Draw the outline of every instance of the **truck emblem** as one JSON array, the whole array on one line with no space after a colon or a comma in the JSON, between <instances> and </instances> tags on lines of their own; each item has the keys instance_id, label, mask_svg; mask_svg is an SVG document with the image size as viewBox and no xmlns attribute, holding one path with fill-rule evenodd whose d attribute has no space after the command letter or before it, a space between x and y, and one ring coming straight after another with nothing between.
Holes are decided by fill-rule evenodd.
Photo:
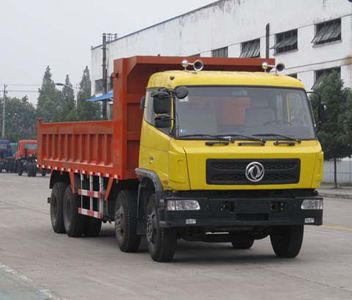
<instances>
[{"instance_id":1,"label":"truck emblem","mask_svg":"<svg viewBox=\"0 0 352 300\"><path fill-rule=\"evenodd\" d=\"M258 162L252 162L248 164L245 171L245 175L248 180L255 183L260 181L263 179L265 172L264 166L260 163Z\"/></svg>"}]
</instances>

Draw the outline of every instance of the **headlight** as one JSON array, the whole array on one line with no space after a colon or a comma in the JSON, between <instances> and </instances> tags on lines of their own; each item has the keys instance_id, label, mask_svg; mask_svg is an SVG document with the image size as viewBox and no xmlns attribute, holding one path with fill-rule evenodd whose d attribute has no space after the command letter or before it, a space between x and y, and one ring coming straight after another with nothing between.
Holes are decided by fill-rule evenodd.
<instances>
[{"instance_id":1,"label":"headlight","mask_svg":"<svg viewBox=\"0 0 352 300\"><path fill-rule=\"evenodd\" d=\"M301 207L302 210L323 210L323 200L321 199L307 199L302 202Z\"/></svg>"},{"instance_id":2,"label":"headlight","mask_svg":"<svg viewBox=\"0 0 352 300\"><path fill-rule=\"evenodd\" d=\"M176 211L195 210L200 210L200 206L198 201L196 200L168 200L167 203L167 210L172 211Z\"/></svg>"}]
</instances>

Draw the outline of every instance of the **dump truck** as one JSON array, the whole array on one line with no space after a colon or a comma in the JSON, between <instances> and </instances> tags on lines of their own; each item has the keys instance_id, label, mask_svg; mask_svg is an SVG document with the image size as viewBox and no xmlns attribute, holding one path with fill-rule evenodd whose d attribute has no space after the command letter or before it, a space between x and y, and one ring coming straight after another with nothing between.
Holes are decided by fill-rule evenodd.
<instances>
[{"instance_id":1,"label":"dump truck","mask_svg":"<svg viewBox=\"0 0 352 300\"><path fill-rule=\"evenodd\" d=\"M18 175L21 176L25 172L28 177L35 177L37 174L39 171L43 177L47 174L46 170L41 168L37 168L37 157L38 147L37 140L20 140L17 146L17 150L15 156L15 167Z\"/></svg>"},{"instance_id":2,"label":"dump truck","mask_svg":"<svg viewBox=\"0 0 352 300\"><path fill-rule=\"evenodd\" d=\"M55 233L66 233L69 237L98 236L103 222L113 222L118 246L124 252L137 252L142 237L146 237L149 252L153 260L164 263L173 260L178 240L228 243L235 249L250 249L255 240L269 237L276 257L295 258L301 250L305 225L322 225L323 199L317 192L322 176L323 153L315 132L315 123L310 103L302 82L292 77L279 75L283 65L275 65L274 59L204 58L200 61L178 57L137 56L114 60L112 120L58 123L38 122L39 166L51 170L50 186L52 190L49 198L51 223ZM319 111L322 116L324 107L320 103Z\"/></svg>"}]
</instances>

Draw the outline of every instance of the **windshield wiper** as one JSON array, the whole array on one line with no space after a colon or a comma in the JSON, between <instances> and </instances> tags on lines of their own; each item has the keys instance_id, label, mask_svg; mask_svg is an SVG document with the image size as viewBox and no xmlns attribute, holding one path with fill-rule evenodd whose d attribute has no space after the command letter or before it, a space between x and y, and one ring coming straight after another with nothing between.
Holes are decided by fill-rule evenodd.
<instances>
[{"instance_id":1,"label":"windshield wiper","mask_svg":"<svg viewBox=\"0 0 352 300\"><path fill-rule=\"evenodd\" d=\"M253 136L271 137L275 137L277 138L274 144L275 145L282 144L283 141L285 143L289 142L289 144L296 143L301 143L301 140L297 138L286 135L275 133L264 133L262 134L254 134Z\"/></svg>"},{"instance_id":2,"label":"windshield wiper","mask_svg":"<svg viewBox=\"0 0 352 300\"><path fill-rule=\"evenodd\" d=\"M260 138L257 138L253 136L241 134L231 133L227 134L216 135L218 136L216 137L227 138L233 142L237 139L235 138L240 138L252 141L262 142L261 143L265 144L265 140Z\"/></svg>"},{"instance_id":3,"label":"windshield wiper","mask_svg":"<svg viewBox=\"0 0 352 300\"><path fill-rule=\"evenodd\" d=\"M188 135L184 135L178 136L179 139L196 138L212 140L216 140L220 141L229 142L233 143L232 139L224 137L218 135L202 134L186 134Z\"/></svg>"},{"instance_id":4,"label":"windshield wiper","mask_svg":"<svg viewBox=\"0 0 352 300\"><path fill-rule=\"evenodd\" d=\"M179 139L196 138L205 138L210 140L221 141L216 143L214 142L207 142L207 145L222 144L234 143L237 139L235 138L244 139L245 139L249 141L254 141L260 143L264 145L266 143L264 139L258 138L252 136L240 134L229 133L229 134L212 135L208 134L193 134L183 135L178 137Z\"/></svg>"}]
</instances>

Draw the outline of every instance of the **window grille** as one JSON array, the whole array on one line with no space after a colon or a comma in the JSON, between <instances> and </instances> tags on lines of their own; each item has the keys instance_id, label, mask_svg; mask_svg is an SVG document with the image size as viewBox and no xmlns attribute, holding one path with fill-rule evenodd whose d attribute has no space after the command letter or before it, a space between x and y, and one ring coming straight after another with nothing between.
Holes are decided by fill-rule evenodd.
<instances>
[{"instance_id":1,"label":"window grille","mask_svg":"<svg viewBox=\"0 0 352 300\"><path fill-rule=\"evenodd\" d=\"M316 33L312 41L313 44L317 45L331 42L339 40L341 40L341 19L336 19L331 21L320 23L316 25Z\"/></svg>"},{"instance_id":2,"label":"window grille","mask_svg":"<svg viewBox=\"0 0 352 300\"><path fill-rule=\"evenodd\" d=\"M275 49L275 53L281 53L293 50L298 49L297 33L297 29L293 30L292 30L276 34L276 42L274 46L270 49Z\"/></svg>"},{"instance_id":3,"label":"window grille","mask_svg":"<svg viewBox=\"0 0 352 300\"><path fill-rule=\"evenodd\" d=\"M225 48L221 48L213 50L212 51L212 57L228 57L228 47L223 47Z\"/></svg>"},{"instance_id":4,"label":"window grille","mask_svg":"<svg viewBox=\"0 0 352 300\"><path fill-rule=\"evenodd\" d=\"M311 89L313 90L318 89L325 77L332 73L334 71L338 73L340 76L341 72L341 68L339 67L335 68L325 69L315 71L315 82Z\"/></svg>"},{"instance_id":5,"label":"window grille","mask_svg":"<svg viewBox=\"0 0 352 300\"><path fill-rule=\"evenodd\" d=\"M250 40L252 41L243 42L241 45L241 53L240 57L250 57L254 58L256 57L260 57L260 39Z\"/></svg>"}]
</instances>

